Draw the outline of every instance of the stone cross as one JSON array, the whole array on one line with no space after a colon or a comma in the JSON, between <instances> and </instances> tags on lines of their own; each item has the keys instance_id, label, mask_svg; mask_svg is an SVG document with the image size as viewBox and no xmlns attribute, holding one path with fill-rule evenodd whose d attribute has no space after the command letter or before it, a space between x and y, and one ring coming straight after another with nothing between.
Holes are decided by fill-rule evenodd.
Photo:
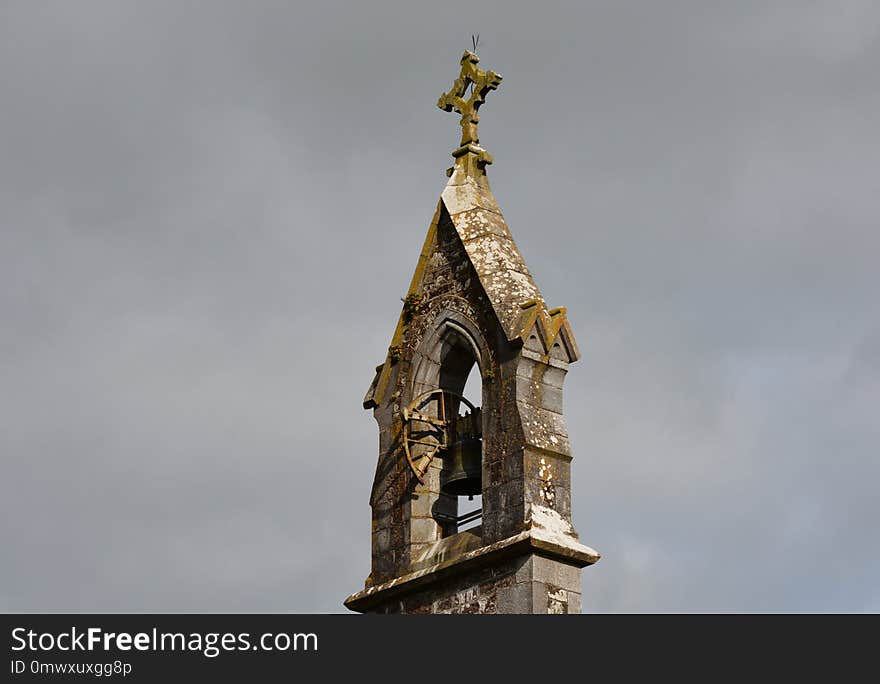
<instances>
[{"instance_id":1,"label":"stone cross","mask_svg":"<svg viewBox=\"0 0 880 684\"><path fill-rule=\"evenodd\" d=\"M462 134L460 148L453 154L456 158L470 152L486 157L485 163L491 163L491 159L479 145L477 126L479 121L478 109L484 102L489 91L497 89L502 80L502 76L492 71L483 71L476 66L480 58L474 53L466 49L462 57L460 75L455 81L451 90L440 97L437 106L447 112L455 111L461 115ZM470 84L474 85L470 97L465 99L467 89Z\"/></svg>"}]
</instances>

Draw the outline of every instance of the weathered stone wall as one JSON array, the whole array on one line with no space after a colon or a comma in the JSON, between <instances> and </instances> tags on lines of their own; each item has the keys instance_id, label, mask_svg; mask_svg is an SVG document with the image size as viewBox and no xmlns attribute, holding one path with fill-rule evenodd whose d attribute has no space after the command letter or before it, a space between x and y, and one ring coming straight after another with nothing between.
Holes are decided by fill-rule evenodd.
<instances>
[{"instance_id":1,"label":"weathered stone wall","mask_svg":"<svg viewBox=\"0 0 880 684\"><path fill-rule=\"evenodd\" d=\"M457 231L442 201L423 252L424 267L415 293L419 302L419 310L406 317L387 401L376 406L373 412L380 428L380 458L373 492L373 566L370 581L377 584L406 572L412 561L425 547L456 530L436 521L435 513L457 514L457 499L440 494L440 459L434 459L422 485L413 477L407 465L402 446L402 409L423 392L439 387L438 380L448 347L437 341L445 334L443 325L451 323L473 339L475 360L483 377L483 541L486 545L518 533L523 527L530 503L552 508L570 520L570 453L562 410L562 385L568 365L558 341L548 350L540 327L536 325L524 344L508 340ZM443 387L459 392L462 387Z\"/></svg>"},{"instance_id":2,"label":"weathered stone wall","mask_svg":"<svg viewBox=\"0 0 880 684\"><path fill-rule=\"evenodd\" d=\"M419 298L419 310L408 317L397 350L401 358L394 364L388 400L374 407L374 415L380 429L380 454L371 503L373 508L372 583L379 583L406 572L414 558L428 545L456 530L437 522L433 514L457 515L457 499L440 494L441 459L435 459L425 476L425 485L420 484L409 470L402 446L402 410L415 398L427 391L438 387L438 377L448 346L431 343L444 321L451 320L470 333L478 347L474 356L484 380L483 406L495 403L496 388L492 381L496 366L496 348L504 336L498 334L494 314L442 202L431 228L434 237L425 242L425 266L415 293ZM445 387L460 392L461 387ZM490 437L485 441L487 446L494 440Z\"/></svg>"},{"instance_id":3,"label":"weathered stone wall","mask_svg":"<svg viewBox=\"0 0 880 684\"><path fill-rule=\"evenodd\" d=\"M533 554L529 554L463 574L453 579L388 602L375 612L386 613L431 614L579 614L581 610L581 572L579 568Z\"/></svg>"},{"instance_id":4,"label":"weathered stone wall","mask_svg":"<svg viewBox=\"0 0 880 684\"><path fill-rule=\"evenodd\" d=\"M432 221L386 360L378 369L363 406L373 409L379 428L379 456L372 494L372 569L365 586L399 595L395 580L412 572L415 563L440 540L458 531L447 519L458 514L458 499L440 492L442 460L435 457L420 483L409 467L404 449L403 410L424 393L438 389L461 394L470 366L475 363L482 377L481 405L483 466L481 543L484 547L509 540L531 527L536 508L550 513L563 534L562 546L578 545L576 533L571 529L570 448L563 414L562 389L568 366L580 356L563 309L548 310L484 181L463 174L458 162ZM538 556L527 556L515 567L506 564L449 577L398 600L382 603L382 612L578 612L580 608L580 567ZM598 554L581 546L581 566L596 561Z\"/></svg>"}]
</instances>

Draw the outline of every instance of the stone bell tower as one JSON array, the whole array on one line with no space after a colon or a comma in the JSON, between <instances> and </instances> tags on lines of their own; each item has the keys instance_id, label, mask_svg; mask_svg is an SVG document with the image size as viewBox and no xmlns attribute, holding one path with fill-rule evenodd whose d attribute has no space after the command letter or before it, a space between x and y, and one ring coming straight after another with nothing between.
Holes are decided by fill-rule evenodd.
<instances>
[{"instance_id":1,"label":"stone bell tower","mask_svg":"<svg viewBox=\"0 0 880 684\"><path fill-rule=\"evenodd\" d=\"M548 309L522 258L489 187L485 169L493 158L478 144L478 109L502 80L499 74L479 69L476 53L465 51L454 87L439 98L438 107L461 114L462 137L431 223L386 358L378 368L363 405L372 410L379 427L379 457L370 500L372 511L372 568L363 590L347 598L344 604L353 611L377 613L581 613L581 568L599 560L599 553L580 543L571 523L570 464L572 458L563 414L562 387L569 365L580 357L564 308ZM464 397L466 380L472 369L482 378L482 397ZM468 497L481 496L482 509L465 512Z\"/></svg>"}]
</instances>

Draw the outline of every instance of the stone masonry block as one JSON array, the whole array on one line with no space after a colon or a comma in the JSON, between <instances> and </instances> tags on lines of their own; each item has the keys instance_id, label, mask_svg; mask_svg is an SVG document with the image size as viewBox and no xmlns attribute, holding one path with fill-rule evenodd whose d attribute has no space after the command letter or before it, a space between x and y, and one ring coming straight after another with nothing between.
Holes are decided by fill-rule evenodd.
<instances>
[{"instance_id":1,"label":"stone masonry block","mask_svg":"<svg viewBox=\"0 0 880 684\"><path fill-rule=\"evenodd\" d=\"M532 582L525 582L506 587L499 588L497 592L497 612L503 614L525 614L532 613Z\"/></svg>"},{"instance_id":2,"label":"stone masonry block","mask_svg":"<svg viewBox=\"0 0 880 684\"><path fill-rule=\"evenodd\" d=\"M577 567L536 555L531 558L531 579L571 591L581 591L581 570Z\"/></svg>"},{"instance_id":3,"label":"stone masonry block","mask_svg":"<svg viewBox=\"0 0 880 684\"><path fill-rule=\"evenodd\" d=\"M534 614L548 614L548 588L546 584L542 582L533 581L529 583L531 590L531 598L532 606L530 612Z\"/></svg>"},{"instance_id":4,"label":"stone masonry block","mask_svg":"<svg viewBox=\"0 0 880 684\"><path fill-rule=\"evenodd\" d=\"M410 522L410 539L411 543L424 542L432 542L440 539L441 530L436 521L430 517L425 518L412 518Z\"/></svg>"},{"instance_id":5,"label":"stone masonry block","mask_svg":"<svg viewBox=\"0 0 880 684\"><path fill-rule=\"evenodd\" d=\"M582 614L582 594L579 592L568 591L568 614Z\"/></svg>"}]
</instances>

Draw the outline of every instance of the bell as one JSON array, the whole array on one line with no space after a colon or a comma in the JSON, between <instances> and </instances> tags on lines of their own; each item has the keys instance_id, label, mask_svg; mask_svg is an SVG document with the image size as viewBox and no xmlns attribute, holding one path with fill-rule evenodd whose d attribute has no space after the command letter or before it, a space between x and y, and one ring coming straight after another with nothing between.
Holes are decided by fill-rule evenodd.
<instances>
[{"instance_id":1,"label":"bell","mask_svg":"<svg viewBox=\"0 0 880 684\"><path fill-rule=\"evenodd\" d=\"M447 451L445 458L447 466L442 472L446 473L445 477L441 473L441 492L448 495L473 497L482 493L482 446L480 437L471 437L455 441Z\"/></svg>"}]
</instances>

